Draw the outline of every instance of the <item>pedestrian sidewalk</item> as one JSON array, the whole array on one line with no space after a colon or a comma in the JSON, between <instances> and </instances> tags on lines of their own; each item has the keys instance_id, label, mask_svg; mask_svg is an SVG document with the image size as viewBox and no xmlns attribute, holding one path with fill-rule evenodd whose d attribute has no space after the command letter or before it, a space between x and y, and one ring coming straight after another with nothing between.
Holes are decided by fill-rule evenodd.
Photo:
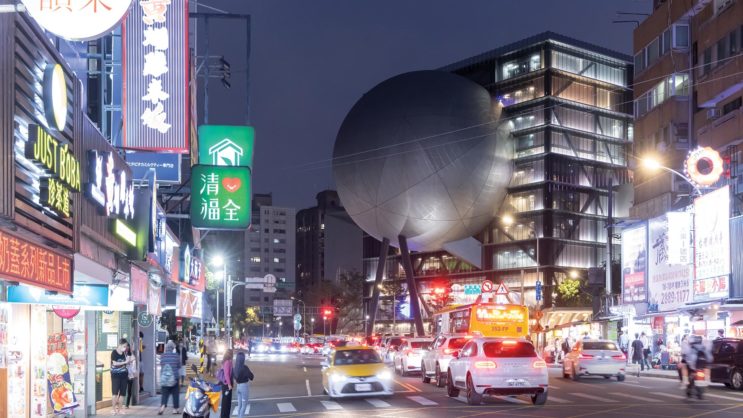
<instances>
[{"instance_id":1,"label":"pedestrian sidewalk","mask_svg":"<svg viewBox=\"0 0 743 418\"><path fill-rule=\"evenodd\" d=\"M678 370L651 369L647 369L639 372L640 377L653 377L657 378L678 379ZM637 376L639 365L635 364L627 364L626 375L628 376ZM555 369L561 369L563 365L559 364L550 363L548 367Z\"/></svg>"}]
</instances>

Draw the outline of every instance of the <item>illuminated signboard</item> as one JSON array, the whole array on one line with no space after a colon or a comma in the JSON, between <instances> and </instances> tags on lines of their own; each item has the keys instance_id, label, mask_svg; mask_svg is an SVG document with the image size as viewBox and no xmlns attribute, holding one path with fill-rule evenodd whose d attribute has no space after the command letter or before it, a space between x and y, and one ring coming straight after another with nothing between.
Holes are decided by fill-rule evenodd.
<instances>
[{"instance_id":1,"label":"illuminated signboard","mask_svg":"<svg viewBox=\"0 0 743 418\"><path fill-rule=\"evenodd\" d=\"M675 264L671 262L670 251L672 238L678 237L681 233L671 230L675 227L672 221L673 216L663 216L649 220L648 235L649 239L648 250L648 300L651 305L657 306L659 312L674 310L692 301L692 284L693 270L691 264ZM685 212L681 215L690 215Z\"/></svg>"},{"instance_id":2,"label":"illuminated signboard","mask_svg":"<svg viewBox=\"0 0 743 418\"><path fill-rule=\"evenodd\" d=\"M199 127L198 131L199 149L199 161L201 164L225 166L237 166L252 167L255 136L254 128L247 126L204 125Z\"/></svg>"},{"instance_id":3,"label":"illuminated signboard","mask_svg":"<svg viewBox=\"0 0 743 418\"><path fill-rule=\"evenodd\" d=\"M118 159L114 158L114 151L107 151L89 150L88 155L88 167L90 183L87 184L86 195L98 205L103 215L119 217L126 220L134 220L134 189L132 181L127 177L127 173L123 168L124 163L120 161L120 167L116 166Z\"/></svg>"},{"instance_id":4,"label":"illuminated signboard","mask_svg":"<svg viewBox=\"0 0 743 418\"><path fill-rule=\"evenodd\" d=\"M70 193L80 191L80 164L75 157L71 145L58 140L40 125L28 124L28 137L25 148L25 156L47 175L40 178L40 186L41 204L65 217L70 217L71 213L70 198Z\"/></svg>"},{"instance_id":5,"label":"illuminated signboard","mask_svg":"<svg viewBox=\"0 0 743 418\"><path fill-rule=\"evenodd\" d=\"M687 176L695 183L701 186L711 186L719 180L724 171L724 163L718 152L710 147L698 147L690 152L684 164L684 169Z\"/></svg>"},{"instance_id":6,"label":"illuminated signboard","mask_svg":"<svg viewBox=\"0 0 743 418\"><path fill-rule=\"evenodd\" d=\"M197 165L192 168L191 222L193 227L209 229L245 229L251 224L251 180L250 169L246 167L234 167Z\"/></svg>"},{"instance_id":7,"label":"illuminated signboard","mask_svg":"<svg viewBox=\"0 0 743 418\"><path fill-rule=\"evenodd\" d=\"M0 230L0 276L6 279L13 280L50 290L68 294L72 292L72 259L18 237L8 234Z\"/></svg>"},{"instance_id":8,"label":"illuminated signboard","mask_svg":"<svg viewBox=\"0 0 743 418\"><path fill-rule=\"evenodd\" d=\"M66 125L68 106L67 87L63 69L60 64L47 64L43 80L43 91L45 114L48 124L59 131L63 131Z\"/></svg>"},{"instance_id":9,"label":"illuminated signboard","mask_svg":"<svg viewBox=\"0 0 743 418\"><path fill-rule=\"evenodd\" d=\"M188 1L140 0L135 3L123 26L125 87L124 108L124 126L123 147L128 149L168 151L178 153L186 153L189 149L189 136L188 57L189 53L187 24L188 14Z\"/></svg>"},{"instance_id":10,"label":"illuminated signboard","mask_svg":"<svg viewBox=\"0 0 743 418\"><path fill-rule=\"evenodd\" d=\"M137 235L136 231L127 225L119 219L114 219L114 232L118 237L122 239L130 245L135 247L137 244Z\"/></svg>"},{"instance_id":11,"label":"illuminated signboard","mask_svg":"<svg viewBox=\"0 0 743 418\"><path fill-rule=\"evenodd\" d=\"M622 283L623 293L623 302L627 304L647 301L646 281L647 261L647 228L644 224L636 228L626 229L622 232L621 249Z\"/></svg>"},{"instance_id":12,"label":"illuminated signboard","mask_svg":"<svg viewBox=\"0 0 743 418\"><path fill-rule=\"evenodd\" d=\"M133 0L21 0L29 14L46 30L62 38L75 41L83 41L97 38L109 32L118 25L129 9ZM168 3L172 0L160 0Z\"/></svg>"},{"instance_id":13,"label":"illuminated signboard","mask_svg":"<svg viewBox=\"0 0 743 418\"><path fill-rule=\"evenodd\" d=\"M730 229L729 225L730 211L730 194L729 185L694 199L694 235L695 249L694 253L696 277L694 283L694 301L698 302L728 297L729 291L729 277L731 270L730 243Z\"/></svg>"}]
</instances>

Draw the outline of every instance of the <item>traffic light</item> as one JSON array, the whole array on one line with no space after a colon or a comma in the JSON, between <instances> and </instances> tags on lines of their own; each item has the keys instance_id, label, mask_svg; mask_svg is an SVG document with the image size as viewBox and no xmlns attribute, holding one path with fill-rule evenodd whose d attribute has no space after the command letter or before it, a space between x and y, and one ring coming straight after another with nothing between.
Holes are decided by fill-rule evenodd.
<instances>
[{"instance_id":1,"label":"traffic light","mask_svg":"<svg viewBox=\"0 0 743 418\"><path fill-rule=\"evenodd\" d=\"M334 310L332 307L323 307L322 309L322 313L324 320L333 316Z\"/></svg>"}]
</instances>

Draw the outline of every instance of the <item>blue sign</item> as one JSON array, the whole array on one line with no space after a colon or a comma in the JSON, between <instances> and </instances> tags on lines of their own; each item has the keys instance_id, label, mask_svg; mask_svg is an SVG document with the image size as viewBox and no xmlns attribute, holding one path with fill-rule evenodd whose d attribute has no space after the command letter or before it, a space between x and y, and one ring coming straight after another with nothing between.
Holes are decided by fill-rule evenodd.
<instances>
[{"instance_id":1,"label":"blue sign","mask_svg":"<svg viewBox=\"0 0 743 418\"><path fill-rule=\"evenodd\" d=\"M170 153L160 153L141 151L126 151L126 160L131 169L134 180L140 180L145 178L150 168L154 168L156 172L156 178L158 183L181 183L181 155Z\"/></svg>"},{"instance_id":2,"label":"blue sign","mask_svg":"<svg viewBox=\"0 0 743 418\"><path fill-rule=\"evenodd\" d=\"M477 284L467 284L463 286L464 288L464 294L467 295L479 295L482 293L481 289L481 285Z\"/></svg>"},{"instance_id":3,"label":"blue sign","mask_svg":"<svg viewBox=\"0 0 743 418\"><path fill-rule=\"evenodd\" d=\"M542 285L541 281L537 280L535 284L535 293L536 301L541 301L542 299Z\"/></svg>"},{"instance_id":4,"label":"blue sign","mask_svg":"<svg viewBox=\"0 0 743 418\"><path fill-rule=\"evenodd\" d=\"M36 287L21 285L8 287L7 301L11 303L22 303L67 306L82 306L103 307L108 306L108 302L109 290L107 285L97 285L75 284L72 296L63 294L49 294L43 289Z\"/></svg>"}]
</instances>

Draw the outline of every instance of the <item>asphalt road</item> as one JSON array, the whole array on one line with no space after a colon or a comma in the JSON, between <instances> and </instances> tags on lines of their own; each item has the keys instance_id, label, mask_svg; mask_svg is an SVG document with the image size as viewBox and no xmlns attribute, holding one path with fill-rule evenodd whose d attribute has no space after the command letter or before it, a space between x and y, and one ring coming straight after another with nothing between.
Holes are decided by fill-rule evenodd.
<instances>
[{"instance_id":1,"label":"asphalt road","mask_svg":"<svg viewBox=\"0 0 743 418\"><path fill-rule=\"evenodd\" d=\"M707 389L705 401L686 400L677 380L658 378L628 376L625 382L600 378L585 378L575 382L561 378L559 369L550 369L549 398L545 406L533 406L528 397L486 397L482 406L468 406L463 398L448 398L444 389L438 389L432 384L423 384L418 376L402 378L396 375L395 396L382 399L347 399L331 401L322 392L319 356L284 355L259 355L248 362L256 377L251 386L249 417L486 417L493 416L516 417L599 417L603 418L624 417L740 417L743 412L743 392L736 392L717 384Z\"/></svg>"}]
</instances>

